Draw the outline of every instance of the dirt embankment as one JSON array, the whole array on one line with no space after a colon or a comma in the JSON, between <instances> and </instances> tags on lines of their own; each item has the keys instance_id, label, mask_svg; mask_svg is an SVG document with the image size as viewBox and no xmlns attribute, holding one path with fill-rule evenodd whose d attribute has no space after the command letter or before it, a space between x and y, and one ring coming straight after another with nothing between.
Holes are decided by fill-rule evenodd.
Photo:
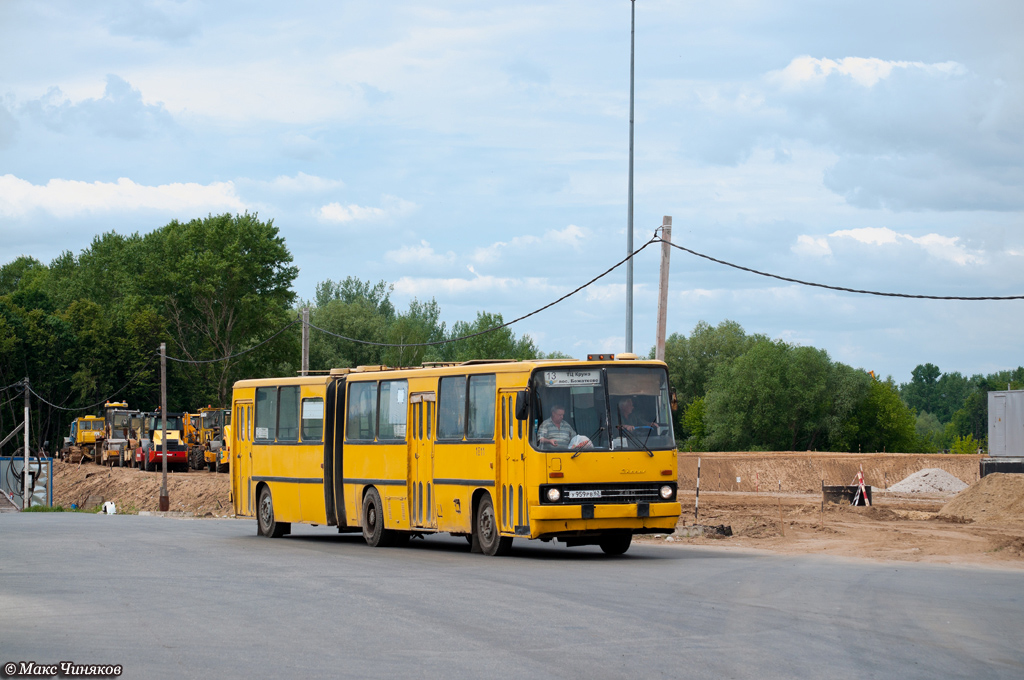
<instances>
[{"instance_id":1,"label":"dirt embankment","mask_svg":"<svg viewBox=\"0 0 1024 680\"><path fill-rule=\"evenodd\" d=\"M696 489L698 457L701 465L701 491L777 492L782 481L782 492L818 493L821 485L850 485L862 467L866 483L878 489L884 489L923 469L940 468L969 484L978 480L981 456L940 454L863 454L800 452L780 452L756 453L731 452L727 453L679 453L679 489Z\"/></svg>"},{"instance_id":2,"label":"dirt embankment","mask_svg":"<svg viewBox=\"0 0 1024 680\"><path fill-rule=\"evenodd\" d=\"M114 501L118 513L130 513L159 510L159 498L162 473L125 468L109 468L89 463L80 464L54 461L54 504L68 507L73 504L83 507L90 496L100 496L105 501ZM218 517L233 516L230 499L230 475L198 471L186 473L167 473L168 494L171 510L189 512L198 517L209 516Z\"/></svg>"},{"instance_id":3,"label":"dirt embankment","mask_svg":"<svg viewBox=\"0 0 1024 680\"><path fill-rule=\"evenodd\" d=\"M910 497L878 493L873 507L855 507L821 503L821 494L779 494L735 492L702 492L700 496L699 524L708 525L730 525L735 535L727 538L683 538L681 532L675 536L644 539L675 544L762 549L785 554L812 554L871 559L1024 568L1024 522L993 518L989 521L973 522L966 518L946 519L938 511L947 512L950 497ZM683 509L679 527L694 524L694 492L680 492ZM1015 498L1024 504L1024 487Z\"/></svg>"},{"instance_id":4,"label":"dirt embankment","mask_svg":"<svg viewBox=\"0 0 1024 680\"><path fill-rule=\"evenodd\" d=\"M938 516L952 521L991 524L1011 524L1024 525L1024 474L1007 474L995 473L989 475L959 494L941 509Z\"/></svg>"}]
</instances>

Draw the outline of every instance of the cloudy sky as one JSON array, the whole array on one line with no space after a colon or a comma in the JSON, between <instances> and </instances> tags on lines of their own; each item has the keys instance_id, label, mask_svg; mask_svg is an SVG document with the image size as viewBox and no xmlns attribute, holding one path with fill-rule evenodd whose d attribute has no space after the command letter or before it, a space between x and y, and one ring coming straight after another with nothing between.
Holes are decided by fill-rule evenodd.
<instances>
[{"instance_id":1,"label":"cloudy sky","mask_svg":"<svg viewBox=\"0 0 1024 680\"><path fill-rule=\"evenodd\" d=\"M0 190L0 263L26 253L47 262L64 250L79 252L99 231L135 232L212 213L253 211L279 226L300 269L296 292L308 299L318 281L355 276L394 283L394 301L436 298L449 323L485 310L513 318L551 301L622 259L626 249L630 3L626 0L465 2L44 2L0 1ZM665 214L674 217L674 241L709 255L780 275L855 288L934 295L1024 295L1024 2L712 2L638 0L636 37L635 243L646 243ZM907 381L914 365L930 361L946 371L987 372L1023 364L1024 302L944 302L864 297L795 286L729 269L673 251L668 329L688 333L697 321L737 320L748 331L824 348L835 359ZM515 326L549 352L622 351L625 332L624 268L564 304ZM659 257L653 245L636 260L634 349L645 353L654 343Z\"/></svg>"}]
</instances>

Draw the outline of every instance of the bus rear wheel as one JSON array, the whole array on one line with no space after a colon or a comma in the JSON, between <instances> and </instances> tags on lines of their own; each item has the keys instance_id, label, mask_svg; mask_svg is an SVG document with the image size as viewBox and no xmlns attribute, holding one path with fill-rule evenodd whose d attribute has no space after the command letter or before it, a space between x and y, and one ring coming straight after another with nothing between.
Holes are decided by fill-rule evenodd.
<instances>
[{"instance_id":1,"label":"bus rear wheel","mask_svg":"<svg viewBox=\"0 0 1024 680\"><path fill-rule=\"evenodd\" d=\"M474 529L481 552L487 556L506 555L510 552L513 538L501 536L499 532L492 501L489 494L484 494L480 499L478 507Z\"/></svg>"},{"instance_id":2,"label":"bus rear wheel","mask_svg":"<svg viewBox=\"0 0 1024 680\"><path fill-rule=\"evenodd\" d=\"M260 534L266 537L273 538L281 537L289 532L290 528L290 524L276 521L274 512L271 492L268 487L264 487L260 493L257 511L258 527Z\"/></svg>"},{"instance_id":3,"label":"bus rear wheel","mask_svg":"<svg viewBox=\"0 0 1024 680\"><path fill-rule=\"evenodd\" d=\"M600 537L599 545L603 552L609 555L621 555L628 551L632 540L632 534L627 531L623 532L609 532Z\"/></svg>"},{"instance_id":4,"label":"bus rear wheel","mask_svg":"<svg viewBox=\"0 0 1024 680\"><path fill-rule=\"evenodd\" d=\"M364 496L362 508L362 531L364 539L370 547L385 547L394 544L394 532L385 528L384 523L384 518L381 499L379 493L375 488L370 488Z\"/></svg>"}]
</instances>

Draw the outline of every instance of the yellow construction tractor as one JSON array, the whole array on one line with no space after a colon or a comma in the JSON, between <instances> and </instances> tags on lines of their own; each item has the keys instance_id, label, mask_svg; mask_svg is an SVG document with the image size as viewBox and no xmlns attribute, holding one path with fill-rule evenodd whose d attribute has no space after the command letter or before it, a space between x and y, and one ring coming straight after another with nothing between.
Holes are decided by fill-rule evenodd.
<instances>
[{"instance_id":1,"label":"yellow construction tractor","mask_svg":"<svg viewBox=\"0 0 1024 680\"><path fill-rule=\"evenodd\" d=\"M133 453L139 445L142 437L143 419L141 412L128 410L127 402L109 402L104 405L104 422L103 439L100 445L96 463L112 467L131 466L134 460Z\"/></svg>"},{"instance_id":2,"label":"yellow construction tractor","mask_svg":"<svg viewBox=\"0 0 1024 680\"><path fill-rule=\"evenodd\" d=\"M77 419L72 422L69 437L65 438L62 450L62 457L69 462L81 462L85 460L95 460L97 456L97 442L102 440L104 420L96 416L88 415Z\"/></svg>"},{"instance_id":3,"label":"yellow construction tractor","mask_svg":"<svg viewBox=\"0 0 1024 680\"><path fill-rule=\"evenodd\" d=\"M230 410L209 407L200 409L200 438L203 451L204 461L211 472L228 472L230 461Z\"/></svg>"},{"instance_id":4,"label":"yellow construction tractor","mask_svg":"<svg viewBox=\"0 0 1024 680\"><path fill-rule=\"evenodd\" d=\"M182 431L188 451L188 458L189 468L193 470L202 470L206 468L204 452L204 448L201 437L201 414L197 413L184 413L182 420L183 429Z\"/></svg>"}]
</instances>

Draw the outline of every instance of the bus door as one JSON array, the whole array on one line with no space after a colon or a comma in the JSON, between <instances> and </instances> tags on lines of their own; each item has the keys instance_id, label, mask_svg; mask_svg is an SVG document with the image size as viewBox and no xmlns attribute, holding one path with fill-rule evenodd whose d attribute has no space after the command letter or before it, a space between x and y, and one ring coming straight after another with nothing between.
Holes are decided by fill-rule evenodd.
<instances>
[{"instance_id":1,"label":"bus door","mask_svg":"<svg viewBox=\"0 0 1024 680\"><path fill-rule=\"evenodd\" d=\"M254 516L254 506L251 476L252 466L252 429L253 403L249 400L235 402L235 412L233 418L233 438L232 453L235 459L231 461L230 468L232 479L232 486L237 514L245 516Z\"/></svg>"},{"instance_id":2,"label":"bus door","mask_svg":"<svg viewBox=\"0 0 1024 680\"><path fill-rule=\"evenodd\" d=\"M515 420L515 406L517 390L503 390L499 392L499 411L497 417L500 434L496 439L497 444L496 479L498 513L501 531L508 533L529 534L528 500L525 485L525 428L526 422Z\"/></svg>"},{"instance_id":3,"label":"bus door","mask_svg":"<svg viewBox=\"0 0 1024 680\"><path fill-rule=\"evenodd\" d=\"M434 392L422 392L411 394L409 419L410 435L409 494L409 515L412 527L429 528L437 528L436 514L434 510L436 503L434 485L434 454L433 445L436 435L434 426L436 407L436 396Z\"/></svg>"}]
</instances>

